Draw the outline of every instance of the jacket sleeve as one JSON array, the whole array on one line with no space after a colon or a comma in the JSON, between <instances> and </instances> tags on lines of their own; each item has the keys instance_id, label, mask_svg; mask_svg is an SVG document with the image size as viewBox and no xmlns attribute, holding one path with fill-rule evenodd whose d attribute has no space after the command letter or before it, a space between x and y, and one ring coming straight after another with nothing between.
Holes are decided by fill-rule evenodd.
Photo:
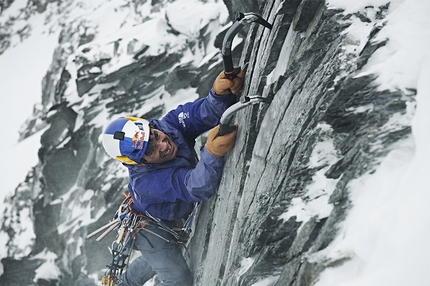
<instances>
[{"instance_id":1,"label":"jacket sleeve","mask_svg":"<svg viewBox=\"0 0 430 286\"><path fill-rule=\"evenodd\" d=\"M145 205L166 202L175 202L178 200L185 201L190 203L204 201L213 196L217 189L221 178L224 165L224 158L212 155L203 147L200 160L193 169L187 168L176 168L172 174L172 169L167 169L161 170L153 174L148 174L136 180L129 185L135 195L135 199L137 203L143 206Z\"/></svg>"},{"instance_id":2,"label":"jacket sleeve","mask_svg":"<svg viewBox=\"0 0 430 286\"><path fill-rule=\"evenodd\" d=\"M212 155L203 147L201 154L200 160L197 164L195 168L187 172L185 176L184 183L188 193L188 195L192 202L204 201L208 199L214 195L219 185L223 171L224 165L224 157L217 157Z\"/></svg>"},{"instance_id":3,"label":"jacket sleeve","mask_svg":"<svg viewBox=\"0 0 430 286\"><path fill-rule=\"evenodd\" d=\"M175 109L169 112L162 120L179 130L184 136L190 140L193 140L203 133L219 124L219 121L224 111L236 101L236 96L232 94L221 96L216 95L211 89L208 95L206 98L199 99L193 102L189 102L183 105L180 105Z\"/></svg>"}]
</instances>

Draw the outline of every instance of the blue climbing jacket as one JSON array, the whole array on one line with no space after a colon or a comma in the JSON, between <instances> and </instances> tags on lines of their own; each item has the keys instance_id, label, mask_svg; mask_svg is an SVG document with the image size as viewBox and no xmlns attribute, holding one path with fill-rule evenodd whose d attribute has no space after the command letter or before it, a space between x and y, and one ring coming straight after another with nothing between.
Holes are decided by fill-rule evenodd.
<instances>
[{"instance_id":1,"label":"blue climbing jacket","mask_svg":"<svg viewBox=\"0 0 430 286\"><path fill-rule=\"evenodd\" d=\"M139 212L147 211L153 216L166 220L174 220L184 218L192 211L194 202L204 201L213 196L220 182L224 164L224 158L211 155L206 148L202 148L199 160L194 148L195 140L198 136L219 124L220 117L226 109L236 101L235 95L217 96L210 90L207 97L181 105L170 112L160 120L154 119L148 119L155 127L169 136L178 147L177 156L173 160L158 164L148 164L144 166L130 165L124 165L128 168L130 180L128 188L133 199L133 209Z\"/></svg>"}]
</instances>

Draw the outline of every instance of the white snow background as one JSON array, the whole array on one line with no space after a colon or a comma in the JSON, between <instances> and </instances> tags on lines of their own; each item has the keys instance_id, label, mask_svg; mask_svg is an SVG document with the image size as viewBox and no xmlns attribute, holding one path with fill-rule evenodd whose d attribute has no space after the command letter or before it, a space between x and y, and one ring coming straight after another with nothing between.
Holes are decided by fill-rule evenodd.
<instances>
[{"instance_id":1,"label":"white snow background","mask_svg":"<svg viewBox=\"0 0 430 286\"><path fill-rule=\"evenodd\" d=\"M362 73L377 73L382 88L399 89L416 88L417 92L416 112L411 108L413 137L398 143L397 148L387 155L375 173L366 175L356 180L348 186L353 206L345 221L341 223L338 237L327 249L309 258L315 261L325 261L329 258L348 256L352 259L335 268L329 268L324 271L316 285L323 286L389 285L394 286L415 285L430 285L430 277L427 272L430 265L430 117L430 8L430 0L392 0L387 17L383 20L387 24L377 36L377 40L389 39L388 43L374 54L364 68ZM12 47L0 56L1 128L3 137L0 141L2 185L0 196L0 212L4 209L3 201L5 196L10 195L38 160L37 156L41 131L18 144L18 131L32 112L33 105L41 101L41 82L52 60L53 51L57 44L60 29L54 27L55 19L46 25L42 16L35 15L30 19L33 30L31 36L21 42L19 38L13 39ZM106 2L98 0L75 7L70 17L80 17L86 15L99 31L95 41L105 42L105 38L114 33L128 34L134 22L121 11L113 12L112 6L121 6L114 1ZM180 13L170 13L172 22L183 23L187 18L187 25L182 27L191 33L201 27L200 18L194 15L208 15L214 13L214 9L226 14L227 10L214 1L203 4L198 1L180 0L177 5L184 5ZM306 221L312 214L327 216L327 201L323 199L308 205L298 201L283 217L297 215L299 220ZM347 13L361 11L370 6L377 7L385 5L387 1L379 0L352 1L348 0L329 0L329 8L345 8ZM364 46L373 24L354 21L347 31ZM26 0L17 0L0 15L0 23L26 5ZM22 233L22 249L26 248L34 237L31 221L29 217ZM6 256L6 235L0 232L0 259ZM39 269L38 277L52 277L52 268L45 264ZM317 177L312 189L324 188L333 183ZM276 277L270 277L255 284L261 286L274 284ZM53 265L53 254L45 253L45 259ZM332 151L328 143L325 153L330 157ZM106 21L106 11L116 14ZM319 156L324 157L324 146L320 147Z\"/></svg>"}]
</instances>

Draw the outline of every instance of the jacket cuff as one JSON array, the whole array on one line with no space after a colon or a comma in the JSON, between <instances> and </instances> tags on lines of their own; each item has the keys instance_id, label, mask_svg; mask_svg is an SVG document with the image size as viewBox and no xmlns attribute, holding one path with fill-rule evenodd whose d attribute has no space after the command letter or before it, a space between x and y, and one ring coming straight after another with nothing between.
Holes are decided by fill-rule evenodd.
<instances>
[{"instance_id":1,"label":"jacket cuff","mask_svg":"<svg viewBox=\"0 0 430 286\"><path fill-rule=\"evenodd\" d=\"M209 96L214 98L214 99L219 101L224 102L229 105L230 105L236 102L236 95L231 93L230 94L222 95L216 95L212 88L211 90L210 88L209 92Z\"/></svg>"},{"instance_id":2,"label":"jacket cuff","mask_svg":"<svg viewBox=\"0 0 430 286\"><path fill-rule=\"evenodd\" d=\"M200 160L203 160L205 163L214 164L213 166L219 166L224 164L224 156L217 156L210 153L206 148L206 146L205 146L201 149Z\"/></svg>"}]
</instances>

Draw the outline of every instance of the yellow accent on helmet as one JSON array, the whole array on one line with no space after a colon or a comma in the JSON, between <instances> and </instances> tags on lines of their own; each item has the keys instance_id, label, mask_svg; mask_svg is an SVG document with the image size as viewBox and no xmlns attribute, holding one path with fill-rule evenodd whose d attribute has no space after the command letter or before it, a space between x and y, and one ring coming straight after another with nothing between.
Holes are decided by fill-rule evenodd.
<instances>
[{"instance_id":1,"label":"yellow accent on helmet","mask_svg":"<svg viewBox=\"0 0 430 286\"><path fill-rule=\"evenodd\" d=\"M142 118L130 116L124 116L124 118L128 119L134 122L137 121L144 121L144 119Z\"/></svg>"},{"instance_id":2,"label":"yellow accent on helmet","mask_svg":"<svg viewBox=\"0 0 430 286\"><path fill-rule=\"evenodd\" d=\"M136 162L132 160L126 156L116 156L116 158L115 159L123 163L130 165L137 165L137 162Z\"/></svg>"}]
</instances>

